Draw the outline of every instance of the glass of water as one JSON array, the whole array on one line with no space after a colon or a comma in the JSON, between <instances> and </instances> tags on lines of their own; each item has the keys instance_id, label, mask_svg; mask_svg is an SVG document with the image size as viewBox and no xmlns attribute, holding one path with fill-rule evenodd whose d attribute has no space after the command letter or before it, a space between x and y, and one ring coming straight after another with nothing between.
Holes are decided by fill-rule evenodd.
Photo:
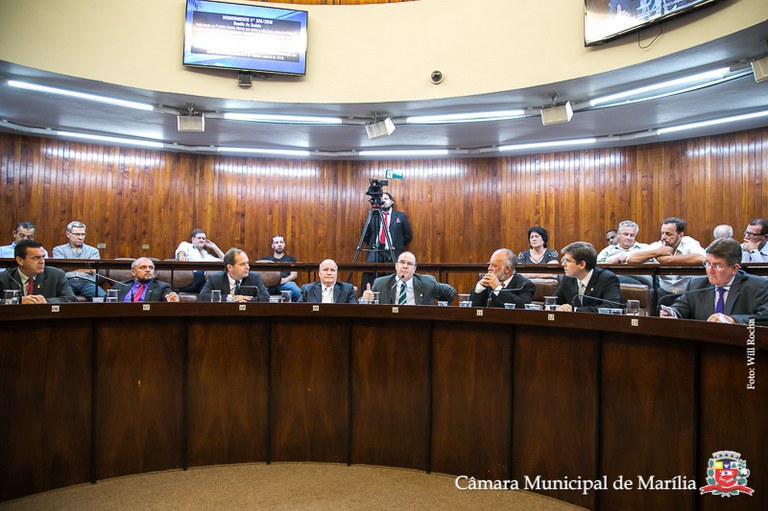
<instances>
[{"instance_id":1,"label":"glass of water","mask_svg":"<svg viewBox=\"0 0 768 511\"><path fill-rule=\"evenodd\" d=\"M116 289L109 289L107 292L106 302L109 303L116 303L118 300L118 290Z\"/></svg>"},{"instance_id":2,"label":"glass of water","mask_svg":"<svg viewBox=\"0 0 768 511\"><path fill-rule=\"evenodd\" d=\"M222 300L221 290L212 290L211 293L211 302L221 302Z\"/></svg>"},{"instance_id":3,"label":"glass of water","mask_svg":"<svg viewBox=\"0 0 768 511\"><path fill-rule=\"evenodd\" d=\"M625 310L626 315L636 316L640 315L640 305L639 300L627 300Z\"/></svg>"},{"instance_id":4,"label":"glass of water","mask_svg":"<svg viewBox=\"0 0 768 511\"><path fill-rule=\"evenodd\" d=\"M470 294L459 294L459 306L462 307L471 307Z\"/></svg>"},{"instance_id":5,"label":"glass of water","mask_svg":"<svg viewBox=\"0 0 768 511\"><path fill-rule=\"evenodd\" d=\"M544 310L552 311L556 310L557 306L557 297L555 296L545 296L544 299Z\"/></svg>"},{"instance_id":6,"label":"glass of water","mask_svg":"<svg viewBox=\"0 0 768 511\"><path fill-rule=\"evenodd\" d=\"M282 303L291 303L291 291L289 290L281 290L281 294L280 301Z\"/></svg>"},{"instance_id":7,"label":"glass of water","mask_svg":"<svg viewBox=\"0 0 768 511\"><path fill-rule=\"evenodd\" d=\"M18 304L20 303L19 298L19 290L4 290L4 296L3 303L7 305Z\"/></svg>"}]
</instances>

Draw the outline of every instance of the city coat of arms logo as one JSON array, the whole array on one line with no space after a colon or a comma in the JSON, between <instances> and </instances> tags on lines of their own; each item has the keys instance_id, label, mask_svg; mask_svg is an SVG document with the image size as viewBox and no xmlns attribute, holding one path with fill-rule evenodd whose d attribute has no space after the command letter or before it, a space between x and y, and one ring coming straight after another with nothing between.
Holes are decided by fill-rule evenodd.
<instances>
[{"instance_id":1,"label":"city coat of arms logo","mask_svg":"<svg viewBox=\"0 0 768 511\"><path fill-rule=\"evenodd\" d=\"M751 496L754 492L754 490L746 486L750 472L746 467L746 460L741 459L741 454L734 451L717 451L712 454L712 458L709 459L707 471L707 485L700 488L700 494L710 493L724 497L729 497L744 493Z\"/></svg>"}]
</instances>

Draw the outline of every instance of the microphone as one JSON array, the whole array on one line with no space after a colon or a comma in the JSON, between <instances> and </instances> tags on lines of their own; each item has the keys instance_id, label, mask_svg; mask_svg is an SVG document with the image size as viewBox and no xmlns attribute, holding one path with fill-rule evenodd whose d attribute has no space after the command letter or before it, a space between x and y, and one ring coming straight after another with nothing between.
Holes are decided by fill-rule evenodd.
<instances>
[{"instance_id":1,"label":"microphone","mask_svg":"<svg viewBox=\"0 0 768 511\"><path fill-rule=\"evenodd\" d=\"M499 295L503 292L515 292L520 291L524 289L524 287L520 286L522 287L512 288L503 288L498 291ZM488 288L488 292L487 307L490 308L492 303L493 295L493 294L497 291L492 289Z\"/></svg>"},{"instance_id":2,"label":"microphone","mask_svg":"<svg viewBox=\"0 0 768 511\"><path fill-rule=\"evenodd\" d=\"M580 295L575 295L571 301L571 305L575 307L574 301L580 297L582 298L582 303L584 298L588 298L588 299L597 301L603 303L609 304L623 308L625 306L622 303L593 296L586 294Z\"/></svg>"}]
</instances>

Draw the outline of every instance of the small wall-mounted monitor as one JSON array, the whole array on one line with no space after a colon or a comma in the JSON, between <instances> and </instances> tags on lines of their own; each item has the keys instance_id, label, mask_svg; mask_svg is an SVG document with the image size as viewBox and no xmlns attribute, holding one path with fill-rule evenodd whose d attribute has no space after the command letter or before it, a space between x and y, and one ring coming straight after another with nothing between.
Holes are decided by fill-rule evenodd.
<instances>
[{"instance_id":1,"label":"small wall-mounted monitor","mask_svg":"<svg viewBox=\"0 0 768 511\"><path fill-rule=\"evenodd\" d=\"M631 33L681 14L712 4L720 0L585 0L585 45L590 46L600 44L617 38L626 34Z\"/></svg>"},{"instance_id":2,"label":"small wall-mounted monitor","mask_svg":"<svg viewBox=\"0 0 768 511\"><path fill-rule=\"evenodd\" d=\"M200 0L187 0L184 36L183 64L197 67L235 70L249 72L271 73L302 76L306 74L307 28L308 15L306 11Z\"/></svg>"}]
</instances>

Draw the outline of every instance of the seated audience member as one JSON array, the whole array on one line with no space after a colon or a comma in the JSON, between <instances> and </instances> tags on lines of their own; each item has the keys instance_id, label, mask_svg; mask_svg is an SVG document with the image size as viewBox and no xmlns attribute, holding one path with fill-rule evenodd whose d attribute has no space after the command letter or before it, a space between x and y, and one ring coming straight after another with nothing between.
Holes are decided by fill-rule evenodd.
<instances>
[{"instance_id":1,"label":"seated audience member","mask_svg":"<svg viewBox=\"0 0 768 511\"><path fill-rule=\"evenodd\" d=\"M730 323L748 323L751 318L763 323L768 321L768 279L746 273L740 269L741 248L738 242L728 237L714 240L707 248L705 265L707 277L693 277L687 291L677 298L671 308L661 309L660 316Z\"/></svg>"},{"instance_id":2,"label":"seated audience member","mask_svg":"<svg viewBox=\"0 0 768 511\"><path fill-rule=\"evenodd\" d=\"M597 252L590 243L579 241L570 244L563 248L562 265L566 277L556 291L557 301L557 310L564 311L571 311L576 309L580 312L596 312L598 308L614 308L621 307L621 300L619 280L615 274L609 270L596 267Z\"/></svg>"},{"instance_id":3,"label":"seated audience member","mask_svg":"<svg viewBox=\"0 0 768 511\"><path fill-rule=\"evenodd\" d=\"M691 237L684 234L687 224L683 219L675 217L669 217L662 222L661 231L661 240L650 244L646 250L638 250L628 255L626 262L630 264L649 263L672 264L702 264L705 258L705 252L698 241ZM659 296L666 294L681 294L687 287L691 276L659 275Z\"/></svg>"},{"instance_id":4,"label":"seated audience member","mask_svg":"<svg viewBox=\"0 0 768 511\"><path fill-rule=\"evenodd\" d=\"M713 230L713 239L726 238L733 238L733 229L730 225L726 224L721 224L716 226Z\"/></svg>"},{"instance_id":5,"label":"seated audience member","mask_svg":"<svg viewBox=\"0 0 768 511\"><path fill-rule=\"evenodd\" d=\"M763 262L768 262L768 219L760 218L752 219L744 231L744 241L741 246L743 250L742 262L747 263L752 262L756 263Z\"/></svg>"},{"instance_id":6,"label":"seated audience member","mask_svg":"<svg viewBox=\"0 0 768 511\"><path fill-rule=\"evenodd\" d=\"M0 258L14 258L14 251L16 243L26 239L35 241L36 237L36 228L34 224L30 222L19 222L16 226L13 232L13 239L11 243L0 247ZM44 257L48 257L48 252L44 249ZM0 268L0 272L4 270L4 268Z\"/></svg>"},{"instance_id":7,"label":"seated audience member","mask_svg":"<svg viewBox=\"0 0 768 511\"><path fill-rule=\"evenodd\" d=\"M518 255L518 264L558 264L558 252L547 247L548 239L548 234L546 230L538 226L533 226L528 229L528 236L530 248L522 251Z\"/></svg>"},{"instance_id":8,"label":"seated audience member","mask_svg":"<svg viewBox=\"0 0 768 511\"><path fill-rule=\"evenodd\" d=\"M225 271L209 276L199 296L199 301L211 301L211 291L220 290L223 301L247 302L248 301L269 302L269 294L258 273L250 273L250 269L248 256L243 250L232 248L224 255Z\"/></svg>"},{"instance_id":9,"label":"seated audience member","mask_svg":"<svg viewBox=\"0 0 768 511\"><path fill-rule=\"evenodd\" d=\"M472 306L479 307L504 307L506 303L511 303L520 308L533 301L535 286L531 281L522 275L516 273L516 258L513 250L502 248L495 251L491 256L488 267L488 271L473 289L470 295Z\"/></svg>"},{"instance_id":10,"label":"seated audience member","mask_svg":"<svg viewBox=\"0 0 768 511\"><path fill-rule=\"evenodd\" d=\"M17 267L0 273L0 294L7 290L19 290L22 304L56 303L73 302L77 300L71 288L63 271L53 267L47 267L45 263L44 250L41 244L31 240L22 240L15 244L14 253Z\"/></svg>"},{"instance_id":11,"label":"seated audience member","mask_svg":"<svg viewBox=\"0 0 768 511\"><path fill-rule=\"evenodd\" d=\"M414 305L434 305L434 300L452 302L456 294L456 290L452 286L437 282L434 276L415 274L417 266L415 255L407 251L400 254L395 264L395 274L377 278L373 284L373 288L369 283L363 294L363 299L370 300L374 298L373 292L379 292L379 304Z\"/></svg>"},{"instance_id":12,"label":"seated audience member","mask_svg":"<svg viewBox=\"0 0 768 511\"><path fill-rule=\"evenodd\" d=\"M281 280L279 285L268 288L269 294L280 294L281 291L288 290L291 292L291 298L292 302L298 302L302 301L302 293L295 281L298 277L298 273L294 271L285 271L281 273ZM279 235L272 236L271 248L273 249L273 254L266 256L260 258L260 261L269 261L287 263L296 263L296 258L285 253L286 244L283 236Z\"/></svg>"},{"instance_id":13,"label":"seated audience member","mask_svg":"<svg viewBox=\"0 0 768 511\"><path fill-rule=\"evenodd\" d=\"M608 247L618 244L618 231L615 229L608 229L605 234L605 242L607 247Z\"/></svg>"},{"instance_id":14,"label":"seated audience member","mask_svg":"<svg viewBox=\"0 0 768 511\"><path fill-rule=\"evenodd\" d=\"M84 243L86 235L86 225L78 221L71 221L66 228L66 235L68 242L53 248L52 255L54 259L69 259L100 260L100 254L97 248ZM65 273L74 293L91 299L95 296L106 296L106 292L96 283L95 269L83 268Z\"/></svg>"},{"instance_id":15,"label":"seated audience member","mask_svg":"<svg viewBox=\"0 0 768 511\"><path fill-rule=\"evenodd\" d=\"M155 266L151 259L143 257L133 261L131 265L131 273L135 279L126 281L121 284L115 284L114 288L118 290L118 302L180 302L179 295L173 291L170 285L164 282L155 279Z\"/></svg>"},{"instance_id":16,"label":"seated audience member","mask_svg":"<svg viewBox=\"0 0 768 511\"><path fill-rule=\"evenodd\" d=\"M609 245L602 250L598 255L597 260L597 264L617 264L626 263L630 253L633 252L647 249L649 245L635 241L640 227L633 221L626 220L619 223L617 243ZM652 282L649 276L631 276L619 275L619 280L626 283L651 285Z\"/></svg>"},{"instance_id":17,"label":"seated audience member","mask_svg":"<svg viewBox=\"0 0 768 511\"><path fill-rule=\"evenodd\" d=\"M224 258L224 254L221 250L215 243L208 239L205 231L201 229L194 229L191 234L191 242L183 241L180 243L175 251L174 256L178 261L220 261ZM205 271L196 269L193 273L193 282L189 285L179 290L183 292L194 293L199 292L205 282ZM206 248L210 249L215 252L216 256L211 255Z\"/></svg>"},{"instance_id":18,"label":"seated audience member","mask_svg":"<svg viewBox=\"0 0 768 511\"><path fill-rule=\"evenodd\" d=\"M337 281L338 266L332 259L326 259L320 263L318 272L320 281L304 285L301 289L303 297L303 301L315 303L357 303L354 286L348 283Z\"/></svg>"}]
</instances>

